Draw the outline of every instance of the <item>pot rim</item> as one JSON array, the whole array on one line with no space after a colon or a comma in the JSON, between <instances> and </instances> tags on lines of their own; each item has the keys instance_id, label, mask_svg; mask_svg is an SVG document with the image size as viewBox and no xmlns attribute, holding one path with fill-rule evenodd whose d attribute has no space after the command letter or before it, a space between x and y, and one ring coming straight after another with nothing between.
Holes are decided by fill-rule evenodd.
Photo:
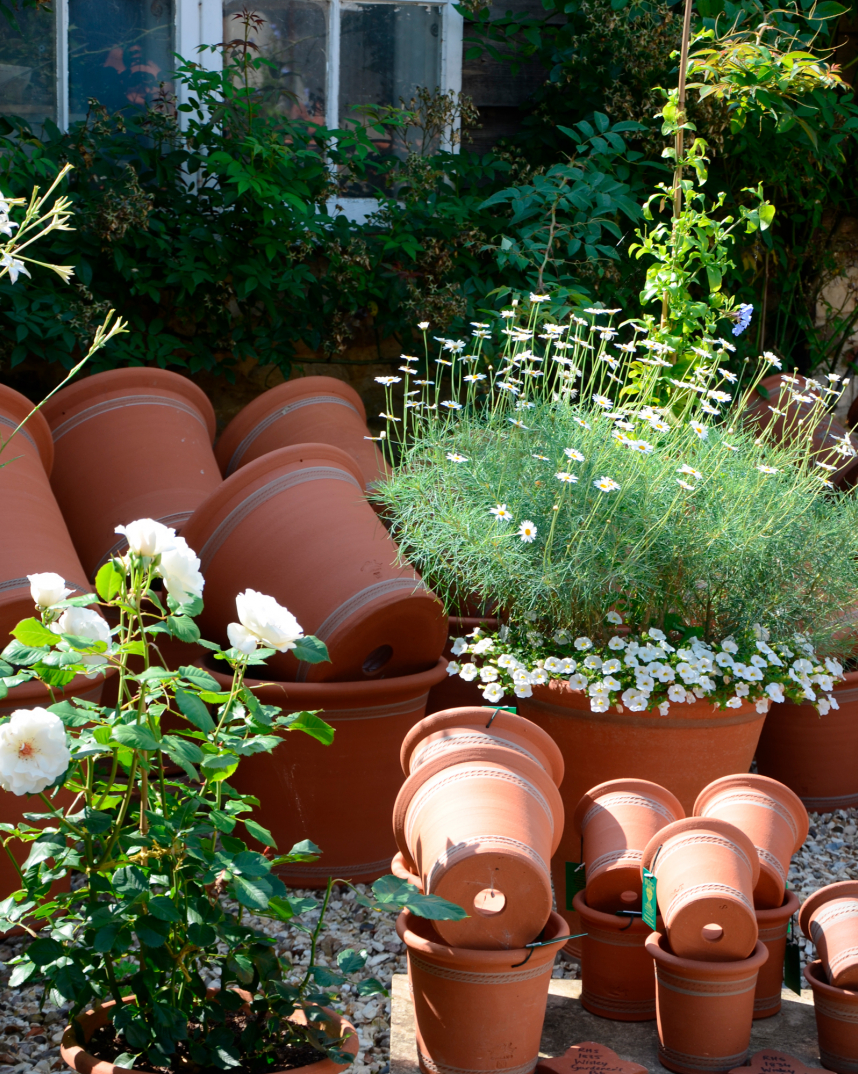
<instances>
[{"instance_id":1,"label":"pot rim","mask_svg":"<svg viewBox=\"0 0 858 1074\"><path fill-rule=\"evenodd\" d=\"M706 977L731 977L737 973L750 969L758 969L768 960L769 950L761 940L757 939L753 952L746 959L719 962L713 961L693 960L674 955L669 949L667 934L652 930L645 942L645 948L656 964L660 963L675 970L698 970L704 966Z\"/></svg>"},{"instance_id":2,"label":"pot rim","mask_svg":"<svg viewBox=\"0 0 858 1074\"><path fill-rule=\"evenodd\" d=\"M562 753L550 735L531 721L494 706L464 706L459 708L441 710L431 714L412 727L404 738L400 753L400 762L405 776L410 775L410 762L417 745L430 735L440 731L456 728L477 728L486 729L486 720L490 717L491 727L501 730L518 731L525 738L532 737L546 756L551 767L549 774L558 787L564 777L565 765Z\"/></svg>"},{"instance_id":3,"label":"pot rim","mask_svg":"<svg viewBox=\"0 0 858 1074\"><path fill-rule=\"evenodd\" d=\"M734 825L718 818L699 817L694 816L684 818L666 826L652 837L643 852L641 863L641 872L645 868L649 869L653 858L660 845L670 838L688 831L703 829L713 830L737 843L748 858L752 874L751 887L755 888L759 880L760 864L756 847L746 833Z\"/></svg>"},{"instance_id":4,"label":"pot rim","mask_svg":"<svg viewBox=\"0 0 858 1074\"><path fill-rule=\"evenodd\" d=\"M417 888L422 894L423 890L422 881L419 876L410 870L404 855L401 851L397 851L391 861L391 873L398 878L405 880Z\"/></svg>"},{"instance_id":5,"label":"pot rim","mask_svg":"<svg viewBox=\"0 0 858 1074\"><path fill-rule=\"evenodd\" d=\"M648 935L653 930L640 918L627 918L590 908L586 901L586 892L582 890L576 893L573 899L573 909L578 912L584 921L591 920L593 924L607 931L626 932L630 934L646 932ZM663 918L657 913L657 921L661 923ZM625 928L620 928L620 924L624 924Z\"/></svg>"},{"instance_id":6,"label":"pot rim","mask_svg":"<svg viewBox=\"0 0 858 1074\"><path fill-rule=\"evenodd\" d=\"M799 911L800 901L794 889L786 889L784 901L780 907L763 909L754 909L759 928L768 927L782 923Z\"/></svg>"},{"instance_id":7,"label":"pot rim","mask_svg":"<svg viewBox=\"0 0 858 1074\"><path fill-rule=\"evenodd\" d=\"M847 880L828 885L814 892L804 901L799 912L799 926L805 938L810 938L810 930L813 917L824 904L839 898L858 897L858 880Z\"/></svg>"},{"instance_id":8,"label":"pot rim","mask_svg":"<svg viewBox=\"0 0 858 1074\"><path fill-rule=\"evenodd\" d=\"M832 999L845 1000L858 1007L858 990L848 989L832 985L827 981L823 963L819 958L804 966L803 975L814 993L818 992Z\"/></svg>"},{"instance_id":9,"label":"pot rim","mask_svg":"<svg viewBox=\"0 0 858 1074\"><path fill-rule=\"evenodd\" d=\"M809 832L809 818L807 810L796 793L782 783L770 777L753 773L741 773L722 777L710 783L700 792L693 806L693 816L704 816L703 811L712 797L732 787L756 790L767 794L788 809L794 820L797 834L792 854L797 853L804 843Z\"/></svg>"},{"instance_id":10,"label":"pot rim","mask_svg":"<svg viewBox=\"0 0 858 1074\"><path fill-rule=\"evenodd\" d=\"M54 460L54 444L50 426L43 412L39 408L28 420L21 433L27 432L33 440L42 465L49 479L51 474ZM24 420L34 409L34 405L26 396L6 385L0 383L0 409L8 411L10 416L17 424Z\"/></svg>"},{"instance_id":11,"label":"pot rim","mask_svg":"<svg viewBox=\"0 0 858 1074\"><path fill-rule=\"evenodd\" d=\"M686 819L685 810L675 795L666 788L652 781L630 778L620 778L601 783L587 791L577 804L572 820L573 831L580 836L584 835L581 826L586 812L601 796L618 791L633 791L642 789L656 797L676 813L676 820Z\"/></svg>"},{"instance_id":12,"label":"pot rim","mask_svg":"<svg viewBox=\"0 0 858 1074\"><path fill-rule=\"evenodd\" d=\"M484 973L513 968L514 964L528 959L528 965L536 966L545 961L553 961L563 945L552 944L541 948L479 949L456 947L441 942L427 939L409 928L410 922L419 916L403 909L396 921L396 932L409 949L454 966L460 966L464 962L478 965L477 972L484 967ZM564 935L568 930L568 924L556 911L552 911L540 935L550 939Z\"/></svg>"}]
</instances>

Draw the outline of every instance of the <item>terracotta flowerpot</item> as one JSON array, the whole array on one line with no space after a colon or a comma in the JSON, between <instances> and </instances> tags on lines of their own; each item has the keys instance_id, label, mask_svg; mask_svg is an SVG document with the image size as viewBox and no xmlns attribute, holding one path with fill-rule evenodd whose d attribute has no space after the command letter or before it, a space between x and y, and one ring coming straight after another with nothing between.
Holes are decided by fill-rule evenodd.
<instances>
[{"instance_id":1,"label":"terracotta flowerpot","mask_svg":"<svg viewBox=\"0 0 858 1074\"><path fill-rule=\"evenodd\" d=\"M117 369L89 376L66 387L46 403L44 410L55 442L55 461L52 485L88 578L93 578L101 565L111 556L122 551L127 543L114 527L148 516L180 531L194 510L220 484L220 475L211 446L215 431L215 414L205 394L186 376L149 367Z\"/></svg>"},{"instance_id":2,"label":"terracotta flowerpot","mask_svg":"<svg viewBox=\"0 0 858 1074\"><path fill-rule=\"evenodd\" d=\"M55 457L49 426L41 413L35 413L0 455L0 502L2 506L2 539L0 543L0 651L8 643L12 630L20 620L37 615L30 592L29 574L54 571L65 579L67 588L80 593L91 590L48 479ZM22 420L32 411L33 404L22 395L0 384L0 441L5 441ZM82 490L81 477L77 475L75 489Z\"/></svg>"},{"instance_id":3,"label":"terracotta flowerpot","mask_svg":"<svg viewBox=\"0 0 858 1074\"><path fill-rule=\"evenodd\" d=\"M646 1021L656 1019L655 979L652 958L644 946L652 930L640 918L624 917L591 909L587 903L584 892L579 891L574 898L574 906L586 932L582 940L581 970L582 982L581 1004L587 1010L601 1017L623 1021ZM627 908L640 909L640 900Z\"/></svg>"},{"instance_id":4,"label":"terracotta flowerpot","mask_svg":"<svg viewBox=\"0 0 858 1074\"><path fill-rule=\"evenodd\" d=\"M468 682L457 675L451 675L432 689L427 707L427 714L460 707L480 707L488 704L481 694L485 684L478 679ZM491 631L497 630L499 621L495 618L485 617L458 617L450 615L448 629L449 635L443 654L450 661L461 662L470 658L457 656L452 653L452 646L457 637L466 637L478 627ZM505 695L497 704L509 707L515 706L516 698L511 695Z\"/></svg>"},{"instance_id":5,"label":"terracotta flowerpot","mask_svg":"<svg viewBox=\"0 0 858 1074\"><path fill-rule=\"evenodd\" d=\"M825 980L825 971L821 961L816 960L804 968L804 976L813 993L820 1059L824 1067L840 1074L853 1074L858 1068L858 991L833 986Z\"/></svg>"},{"instance_id":6,"label":"terracotta flowerpot","mask_svg":"<svg viewBox=\"0 0 858 1074\"><path fill-rule=\"evenodd\" d=\"M759 909L774 909L782 907L791 857L800 850L808 834L809 824L807 812L800 800L789 788L775 780L754 773L722 777L703 789L695 804L694 816L724 819L739 828L749 836L754 844L760 861L760 877L754 892L754 906Z\"/></svg>"},{"instance_id":7,"label":"terracotta flowerpot","mask_svg":"<svg viewBox=\"0 0 858 1074\"><path fill-rule=\"evenodd\" d=\"M230 784L243 793L252 793L261 801L253 817L273 834L280 850L287 851L300 840L311 839L323 850L318 861L282 866L277 872L285 883L297 887L324 887L330 875L365 883L387 874L396 845L389 821L403 777L399 764L399 747L406 732L422 717L430 687L446 673L443 660L430 671L397 678L355 683L276 683L245 680L263 704L280 706L285 713L314 709L336 729L333 744L326 746L302 732L290 732L272 754L262 753L243 758ZM226 689L232 679L206 663L206 668Z\"/></svg>"},{"instance_id":8,"label":"terracotta flowerpot","mask_svg":"<svg viewBox=\"0 0 858 1074\"><path fill-rule=\"evenodd\" d=\"M71 1026L66 1026L60 1048L62 1058L70 1068L81 1074L124 1074L129 1069L142 1074L139 1068L124 1068L107 1061L100 1060L79 1045L74 1031ZM82 1013L76 1019L82 1028L85 1042L88 1043L93 1034L111 1020L111 1010L115 1005L115 1000L109 1000L97 1007ZM346 1037L341 1048L353 1056L357 1054L359 1043L358 1035L353 1025L343 1016L328 1008L322 1008L330 1017L329 1027L331 1032L335 1031ZM333 1060L326 1058L314 1063L291 1069L290 1074L300 1071L315 1074L336 1074L347 1069L347 1064L337 1064ZM292 1019L306 1025L303 1012L298 1011ZM135 997L126 997L126 1002L133 1002ZM241 990L240 995L250 997ZM271 1074L281 1074L277 1070Z\"/></svg>"},{"instance_id":9,"label":"terracotta flowerpot","mask_svg":"<svg viewBox=\"0 0 858 1074\"><path fill-rule=\"evenodd\" d=\"M335 378L322 376L306 376L285 382L265 392L250 403L231 421L219 438L215 454L224 477L257 458L273 450L308 443L324 443L340 448L353 459L363 476L364 487L387 476L389 469L375 442L364 438L369 436L364 405L358 393L348 384Z\"/></svg>"},{"instance_id":10,"label":"terracotta flowerpot","mask_svg":"<svg viewBox=\"0 0 858 1074\"><path fill-rule=\"evenodd\" d=\"M769 956L767 948L758 941L749 957L740 960L720 962L694 961L674 955L663 933L652 932L646 942L646 949L655 961L657 1014L659 1041L658 1058L662 1065L678 1074L724 1074L747 1061L753 1017L755 989L759 971Z\"/></svg>"},{"instance_id":11,"label":"terracotta flowerpot","mask_svg":"<svg viewBox=\"0 0 858 1074\"><path fill-rule=\"evenodd\" d=\"M311 665L298 662L290 653L276 654L268 661L268 674L280 680L353 682L382 677L391 678L431 669L437 664L448 632L442 606L410 566L397 563L398 548L363 495L362 476L354 460L338 448L318 443L276 450L245 465L225 481L198 509L183 529L183 535L199 555L206 580L205 609L198 622L203 636L227 645L226 626L236 620L235 596L248 588L273 596L295 616L306 634L319 636L327 645L332 662Z\"/></svg>"},{"instance_id":12,"label":"terracotta flowerpot","mask_svg":"<svg viewBox=\"0 0 858 1074\"><path fill-rule=\"evenodd\" d=\"M390 868L391 874L410 883L416 887L422 892L422 882L418 876L410 871L401 852L397 852L391 861Z\"/></svg>"},{"instance_id":13,"label":"terracotta flowerpot","mask_svg":"<svg viewBox=\"0 0 858 1074\"><path fill-rule=\"evenodd\" d=\"M462 753L462 760L450 765L444 755L429 761L408 777L397 798L393 814L394 834L407 864L421 879L424 891L441 896L465 908L471 916L461 921L439 921L434 925L442 939L453 946L477 949L519 948L532 941L548 921L552 905L549 862L563 828L563 803L551 778L540 765L514 750L496 746L473 748Z\"/></svg>"},{"instance_id":14,"label":"terracotta flowerpot","mask_svg":"<svg viewBox=\"0 0 858 1074\"><path fill-rule=\"evenodd\" d=\"M804 935L812 940L830 983L836 987L854 989L858 988L858 881L843 881L825 887L815 892L804 902L799 913L799 925Z\"/></svg>"},{"instance_id":15,"label":"terracotta flowerpot","mask_svg":"<svg viewBox=\"0 0 858 1074\"><path fill-rule=\"evenodd\" d=\"M763 730L757 749L757 765L759 772L784 784L796 793L809 811L826 812L858 805L858 671L846 673L845 681L835 684L834 696L840 705L822 717L813 705L787 702L775 706Z\"/></svg>"},{"instance_id":16,"label":"terracotta flowerpot","mask_svg":"<svg viewBox=\"0 0 858 1074\"><path fill-rule=\"evenodd\" d=\"M551 972L559 943L526 950L471 950L445 945L430 922L403 911L396 922L397 933L407 946L410 985L413 995L419 1066L423 1074L451 1074L456 1071L528 1074L537 1062ZM565 920L553 912L541 938L546 941L568 933Z\"/></svg>"},{"instance_id":17,"label":"terracotta flowerpot","mask_svg":"<svg viewBox=\"0 0 858 1074\"><path fill-rule=\"evenodd\" d=\"M657 900L672 950L679 958L717 962L737 961L749 957L759 936L751 897L759 878L760 866L754 845L744 832L724 820L690 817L668 825L653 837L643 852L641 867L653 872L657 881Z\"/></svg>"},{"instance_id":18,"label":"terracotta flowerpot","mask_svg":"<svg viewBox=\"0 0 858 1074\"><path fill-rule=\"evenodd\" d=\"M533 697L517 700L517 714L534 721L548 733L560 748L567 766L561 792L567 814L571 817L586 790L609 780L625 778L646 779L666 788L677 797L688 814L699 792L716 777L749 770L765 717L751 705L722 711L705 701L689 704L672 704L667 717L655 712L592 713L585 693L569 689L568 684L557 681L533 688ZM559 910L571 912L571 901L566 898L566 862L581 862L581 843L570 823L552 863L552 877ZM573 956L580 956L580 941L570 941L565 950ZM569 917L571 934L582 932L579 921Z\"/></svg>"},{"instance_id":19,"label":"terracotta flowerpot","mask_svg":"<svg viewBox=\"0 0 858 1074\"><path fill-rule=\"evenodd\" d=\"M788 889L781 907L775 909L755 910L758 927L758 937L768 950L769 956L759 973L754 1002L754 1019L768 1018L780 1012L781 1006L781 995L784 971L784 962L787 939L788 926L790 919L799 909L799 899L794 891Z\"/></svg>"},{"instance_id":20,"label":"terracotta flowerpot","mask_svg":"<svg viewBox=\"0 0 858 1074\"><path fill-rule=\"evenodd\" d=\"M515 751L540 765L551 777L557 787L563 781L564 763L559 748L547 734L531 722L515 715L493 707L461 707L428 715L410 730L403 742L400 757L403 770L409 776L425 763L443 756L452 764L463 749L487 746L501 746Z\"/></svg>"},{"instance_id":21,"label":"terracotta flowerpot","mask_svg":"<svg viewBox=\"0 0 858 1074\"><path fill-rule=\"evenodd\" d=\"M664 788L645 780L621 779L600 784L587 792L578 804L573 819L573 829L583 841L583 859L585 863L587 904L594 910L610 913L640 905L642 897L641 858L644 849L655 834L669 824L685 817L685 811L676 797Z\"/></svg>"}]
</instances>

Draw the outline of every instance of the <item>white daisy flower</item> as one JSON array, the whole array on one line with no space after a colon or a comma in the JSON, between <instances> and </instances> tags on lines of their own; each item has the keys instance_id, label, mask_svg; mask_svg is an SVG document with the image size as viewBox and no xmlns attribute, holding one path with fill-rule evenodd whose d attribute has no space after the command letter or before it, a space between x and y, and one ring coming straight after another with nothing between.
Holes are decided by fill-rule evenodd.
<instances>
[{"instance_id":1,"label":"white daisy flower","mask_svg":"<svg viewBox=\"0 0 858 1074\"><path fill-rule=\"evenodd\" d=\"M564 454L573 461L581 462L585 462L585 457L579 450L572 448L564 448Z\"/></svg>"},{"instance_id":2,"label":"white daisy flower","mask_svg":"<svg viewBox=\"0 0 858 1074\"><path fill-rule=\"evenodd\" d=\"M498 504L493 508L490 509L489 513L494 516L498 521L507 522L512 521L513 517L506 504Z\"/></svg>"},{"instance_id":3,"label":"white daisy flower","mask_svg":"<svg viewBox=\"0 0 858 1074\"><path fill-rule=\"evenodd\" d=\"M531 520L524 520L521 524L517 532L522 542L527 543L532 543L535 539L538 531L536 526Z\"/></svg>"},{"instance_id":4,"label":"white daisy flower","mask_svg":"<svg viewBox=\"0 0 858 1074\"><path fill-rule=\"evenodd\" d=\"M467 457L457 452L448 452L446 455L447 460L456 463L460 463L464 462L469 461Z\"/></svg>"},{"instance_id":5,"label":"white daisy flower","mask_svg":"<svg viewBox=\"0 0 858 1074\"><path fill-rule=\"evenodd\" d=\"M575 475L568 472L558 472L554 475L558 480L564 483L577 483L579 478Z\"/></svg>"},{"instance_id":6,"label":"white daisy flower","mask_svg":"<svg viewBox=\"0 0 858 1074\"><path fill-rule=\"evenodd\" d=\"M708 438L708 427L705 425L695 420L693 420L688 423L693 432L702 440Z\"/></svg>"},{"instance_id":7,"label":"white daisy flower","mask_svg":"<svg viewBox=\"0 0 858 1074\"><path fill-rule=\"evenodd\" d=\"M611 492L619 490L620 486L616 481L609 477L604 475L593 482L594 486L598 489L605 492Z\"/></svg>"}]
</instances>

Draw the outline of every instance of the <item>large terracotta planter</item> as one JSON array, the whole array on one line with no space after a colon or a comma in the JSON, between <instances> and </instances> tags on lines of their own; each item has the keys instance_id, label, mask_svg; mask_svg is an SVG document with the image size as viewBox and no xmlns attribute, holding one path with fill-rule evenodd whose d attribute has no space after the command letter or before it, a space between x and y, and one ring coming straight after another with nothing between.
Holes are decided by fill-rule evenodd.
<instances>
[{"instance_id":1,"label":"large terracotta planter","mask_svg":"<svg viewBox=\"0 0 858 1074\"><path fill-rule=\"evenodd\" d=\"M656 1019L655 979L652 958L644 946L652 930L640 918L619 916L594 910L588 906L584 892L578 892L574 899L574 907L582 922L586 935L582 938L581 971L582 984L581 1003L586 1010L601 1017L623 1021L645 1021ZM639 909L640 901L628 909Z\"/></svg>"},{"instance_id":2,"label":"large terracotta planter","mask_svg":"<svg viewBox=\"0 0 858 1074\"><path fill-rule=\"evenodd\" d=\"M538 1059L551 972L559 944L510 951L472 950L445 945L429 922L404 911L397 920L396 930L407 947L410 984L413 996L419 1064L422 1074L452 1074L468 1070L469 1074L530 1074ZM567 934L566 921L553 912L541 938L546 941Z\"/></svg>"},{"instance_id":3,"label":"large terracotta planter","mask_svg":"<svg viewBox=\"0 0 858 1074\"><path fill-rule=\"evenodd\" d=\"M760 872L759 862L754 845L745 833L722 819L690 817L670 824L654 836L643 852L641 869L648 869L656 876L658 906L663 918L671 949L679 958L720 962L741 960L750 956L758 939L758 932L752 897Z\"/></svg>"},{"instance_id":4,"label":"large terracotta planter","mask_svg":"<svg viewBox=\"0 0 858 1074\"><path fill-rule=\"evenodd\" d=\"M739 961L719 962L694 961L673 955L664 934L652 932L646 943L646 949L655 961L657 1014L659 1041L658 1058L662 1065L678 1074L724 1074L747 1061L753 1017L755 989L759 971L768 957L767 948L758 941L750 956Z\"/></svg>"},{"instance_id":5,"label":"large terracotta planter","mask_svg":"<svg viewBox=\"0 0 858 1074\"><path fill-rule=\"evenodd\" d=\"M88 578L92 578L109 556L121 552L127 543L114 527L148 516L179 531L195 509L220 484L220 475L211 446L215 431L215 414L207 397L190 379L168 371L148 367L118 369L89 376L66 387L46 403L44 409L55 442L55 461L52 485Z\"/></svg>"},{"instance_id":6,"label":"large terracotta planter","mask_svg":"<svg viewBox=\"0 0 858 1074\"><path fill-rule=\"evenodd\" d=\"M453 946L477 949L519 948L532 941L547 923L552 907L549 861L563 828L563 803L552 779L539 764L513 750L496 746L471 748L458 763L448 764L444 755L428 762L406 779L393 811L394 834L409 868L421 878L424 890L462 906L471 916L461 921L440 921L434 926L442 939Z\"/></svg>"},{"instance_id":7,"label":"large terracotta planter","mask_svg":"<svg viewBox=\"0 0 858 1074\"><path fill-rule=\"evenodd\" d=\"M375 443L369 439L365 408L359 395L350 385L335 378L322 376L307 376L288 381L265 392L250 403L231 421L219 438L215 455L225 478L256 458L280 448L309 443L324 443L340 448L354 460L362 474L364 487L386 477L389 469Z\"/></svg>"},{"instance_id":8,"label":"large terracotta planter","mask_svg":"<svg viewBox=\"0 0 858 1074\"><path fill-rule=\"evenodd\" d=\"M65 578L67 588L77 592L88 592L90 587L50 484L49 477L53 463L54 451L50 430L44 417L36 412L0 455L0 502L2 506L2 536L0 540L0 651L9 642L12 629L21 620L38 614L33 603L27 574L54 572ZM33 404L22 395L0 384L0 440L6 440L17 426L32 411ZM75 487L79 496L88 483L77 475Z\"/></svg>"},{"instance_id":9,"label":"large terracotta planter","mask_svg":"<svg viewBox=\"0 0 858 1074\"><path fill-rule=\"evenodd\" d=\"M666 717L656 712L637 713L623 712L592 713L585 693L569 689L566 683L557 681L533 688L533 697L518 700L517 712L544 728L561 749L567 767L561 792L568 817L572 817L579 801L589 788L613 779L630 778L646 779L666 788L677 797L688 814L698 794L709 783L720 776L749 770L765 718L751 705L722 711L707 702L672 705ZM571 901L566 898L566 862L581 862L581 845L570 822L552 863L552 877L559 909L571 911ZM580 941L570 941L565 950L574 956L580 956ZM578 920L569 919L571 934L583 931Z\"/></svg>"},{"instance_id":10,"label":"large terracotta planter","mask_svg":"<svg viewBox=\"0 0 858 1074\"><path fill-rule=\"evenodd\" d=\"M815 961L804 968L804 976L813 993L820 1058L824 1067L840 1074L854 1074L858 1067L858 991L833 986L825 980L825 971L821 961Z\"/></svg>"},{"instance_id":11,"label":"large terracotta planter","mask_svg":"<svg viewBox=\"0 0 858 1074\"><path fill-rule=\"evenodd\" d=\"M769 956L759 973L754 1002L754 1019L768 1018L780 1012L786 946L789 921L799 908L799 899L794 891L788 890L781 908L755 910L758 927L758 938L768 950Z\"/></svg>"},{"instance_id":12,"label":"large terracotta planter","mask_svg":"<svg viewBox=\"0 0 858 1074\"><path fill-rule=\"evenodd\" d=\"M514 750L540 765L551 777L556 786L561 784L564 773L564 763L559 748L547 734L531 722L511 713L491 707L461 707L428 715L411 729L403 741L400 756L403 772L408 776L426 763L443 756L451 765L463 751L473 747L498 746Z\"/></svg>"},{"instance_id":13,"label":"large terracotta planter","mask_svg":"<svg viewBox=\"0 0 858 1074\"><path fill-rule=\"evenodd\" d=\"M808 834L809 826L807 811L798 797L789 788L775 780L755 774L741 774L717 779L702 791L695 804L694 816L721 818L738 827L750 837L755 846L760 862L760 876L754 892L754 906L759 909L774 909L782 907L791 857L800 850Z\"/></svg>"},{"instance_id":14,"label":"large terracotta planter","mask_svg":"<svg viewBox=\"0 0 858 1074\"><path fill-rule=\"evenodd\" d=\"M273 596L297 618L305 633L319 636L328 646L331 663L299 664L289 653L275 654L268 662L268 674L280 680L351 682L410 674L434 668L445 645L447 621L441 605L410 566L397 562L398 548L363 495L362 476L354 460L338 448L320 443L274 450L242 467L199 507L182 532L199 556L206 581L205 608L198 622L203 636L227 645L226 627L236 619L235 596L249 588Z\"/></svg>"},{"instance_id":15,"label":"large terracotta planter","mask_svg":"<svg viewBox=\"0 0 858 1074\"><path fill-rule=\"evenodd\" d=\"M600 784L587 792L578 804L573 819L573 828L583 841L583 859L585 863L587 905L594 910L610 913L640 905L642 896L642 883L640 865L643 851L653 836L668 824L685 817L685 811L676 797L664 788L647 780L620 779Z\"/></svg>"},{"instance_id":16,"label":"large terracotta planter","mask_svg":"<svg viewBox=\"0 0 858 1074\"><path fill-rule=\"evenodd\" d=\"M826 812L858 805L858 671L846 673L845 681L835 684L834 696L840 705L822 717L812 704L799 705L787 702L774 706L762 733L757 750L757 765L759 772L786 785L798 795L808 810Z\"/></svg>"},{"instance_id":17,"label":"large terracotta planter","mask_svg":"<svg viewBox=\"0 0 858 1074\"><path fill-rule=\"evenodd\" d=\"M427 706L427 714L459 707L479 707L489 704L482 695L482 689L486 686L477 678L469 682L456 675L450 675L430 691L430 697ZM497 631L499 622L496 618L478 617L459 617L450 615L448 628L449 634L443 655L449 660L460 663L464 660L469 660L468 656L457 656L452 653L452 647L457 637L467 637L478 627L491 631ZM516 698L511 695L504 695L497 704L508 707L516 706Z\"/></svg>"},{"instance_id":18,"label":"large terracotta planter","mask_svg":"<svg viewBox=\"0 0 858 1074\"><path fill-rule=\"evenodd\" d=\"M858 988L858 881L843 881L825 887L813 893L802 905L799 915L799 924L804 935L812 940L830 983L836 987L854 989Z\"/></svg>"},{"instance_id":19,"label":"large terracotta planter","mask_svg":"<svg viewBox=\"0 0 858 1074\"><path fill-rule=\"evenodd\" d=\"M356 683L276 683L245 680L263 704L280 706L284 712L314 710L335 728L334 742L328 747L300 731L288 733L273 753L243 757L230 785L260 798L253 817L273 834L281 851L287 851L297 842L309 838L323 850L318 861L282 866L277 872L285 883L297 887L324 887L329 875L366 883L388 873L390 861L396 849L390 818L403 777L399 763L400 744L407 731L422 717L430 687L446 673L442 660L432 670L409 676ZM232 678L206 664L206 669L227 689Z\"/></svg>"}]
</instances>

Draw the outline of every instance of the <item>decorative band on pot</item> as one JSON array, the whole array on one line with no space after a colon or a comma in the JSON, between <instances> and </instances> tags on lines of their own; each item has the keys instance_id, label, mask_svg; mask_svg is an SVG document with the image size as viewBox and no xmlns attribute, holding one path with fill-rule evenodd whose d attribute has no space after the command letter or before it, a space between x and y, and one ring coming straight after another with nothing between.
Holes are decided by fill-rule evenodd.
<instances>
[{"instance_id":1,"label":"decorative band on pot","mask_svg":"<svg viewBox=\"0 0 858 1074\"><path fill-rule=\"evenodd\" d=\"M754 1019L768 1018L780 1012L786 946L789 921L799 908L799 899L795 892L791 890L787 892L782 906L775 909L755 910L758 927L758 939L768 950L769 958L760 969L754 1002Z\"/></svg>"},{"instance_id":2,"label":"decorative band on pot","mask_svg":"<svg viewBox=\"0 0 858 1074\"><path fill-rule=\"evenodd\" d=\"M826 981L826 972L821 961L817 960L804 968L804 976L813 993L820 1058L824 1067L840 1074L858 1074L858 991L833 986Z\"/></svg>"},{"instance_id":3,"label":"decorative band on pot","mask_svg":"<svg viewBox=\"0 0 858 1074\"><path fill-rule=\"evenodd\" d=\"M815 892L804 902L799 913L799 924L804 935L812 940L830 983L837 988L858 988L858 881L843 881L823 888Z\"/></svg>"}]
</instances>

